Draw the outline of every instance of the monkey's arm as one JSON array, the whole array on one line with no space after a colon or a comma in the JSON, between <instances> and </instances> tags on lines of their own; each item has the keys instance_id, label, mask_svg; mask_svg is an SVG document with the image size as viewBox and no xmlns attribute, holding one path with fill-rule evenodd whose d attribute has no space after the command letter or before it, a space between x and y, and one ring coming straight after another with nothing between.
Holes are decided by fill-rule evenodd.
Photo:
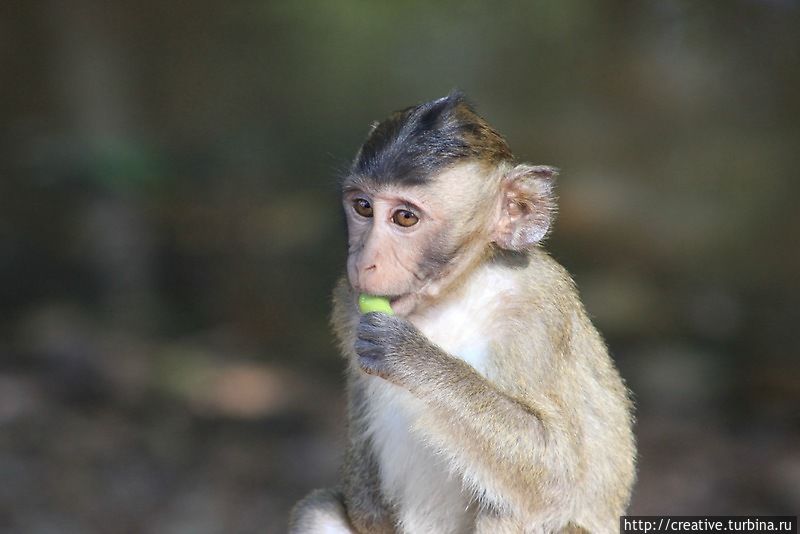
<instances>
[{"instance_id":1,"label":"monkey's arm","mask_svg":"<svg viewBox=\"0 0 800 534\"><path fill-rule=\"evenodd\" d=\"M358 327L355 348L362 369L407 389L430 407L415 424L415 431L446 456L468 485L479 491L478 498L500 511L512 509L515 513L534 514L539 506L552 505L554 501L572 493L559 489L574 483L582 463L579 457L580 435L557 391L543 391L522 401L503 392L469 365L432 344L415 326L401 318L372 313L363 316Z\"/></svg>"},{"instance_id":2,"label":"monkey's arm","mask_svg":"<svg viewBox=\"0 0 800 534\"><path fill-rule=\"evenodd\" d=\"M349 421L348 443L344 468L343 490L345 505L351 522L359 533L392 534L396 532L390 508L383 502L378 473L378 469L365 428L364 416L363 412L367 405L364 399L363 382L355 380L350 376L348 385Z\"/></svg>"}]
</instances>

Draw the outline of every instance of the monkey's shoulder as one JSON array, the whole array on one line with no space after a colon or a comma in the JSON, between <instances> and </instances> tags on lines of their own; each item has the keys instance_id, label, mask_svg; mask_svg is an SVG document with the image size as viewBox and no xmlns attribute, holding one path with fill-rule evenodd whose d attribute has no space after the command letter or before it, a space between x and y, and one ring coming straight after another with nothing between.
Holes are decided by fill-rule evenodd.
<instances>
[{"instance_id":1,"label":"monkey's shoulder","mask_svg":"<svg viewBox=\"0 0 800 534\"><path fill-rule=\"evenodd\" d=\"M568 320L577 313L582 315L583 309L577 288L568 270L542 249L538 247L530 251L518 254L499 254L485 266L483 275L473 280L473 285L484 286L488 289L493 305L491 310L502 317L505 324L513 325L520 321L526 323L540 319L560 323ZM504 319L512 319L511 323Z\"/></svg>"}]
</instances>

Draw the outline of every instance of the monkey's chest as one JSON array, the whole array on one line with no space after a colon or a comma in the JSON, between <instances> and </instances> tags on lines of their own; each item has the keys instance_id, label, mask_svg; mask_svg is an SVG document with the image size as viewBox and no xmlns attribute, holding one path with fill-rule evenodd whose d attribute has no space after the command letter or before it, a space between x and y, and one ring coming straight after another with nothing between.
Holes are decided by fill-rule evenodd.
<instances>
[{"instance_id":1,"label":"monkey's chest","mask_svg":"<svg viewBox=\"0 0 800 534\"><path fill-rule=\"evenodd\" d=\"M449 464L449 460L431 447L422 437L421 427L426 424L423 420L427 406L408 391L376 377L364 377L368 380L370 429L376 458L378 462L383 495L395 506L403 532L461 533L474 531L476 505L459 472ZM429 310L423 315L413 317L412 321L431 342L452 356L463 360L484 375L491 372L490 350L493 330L493 317L497 316L498 295L507 288L509 282L495 276L491 270L486 270L458 297Z\"/></svg>"},{"instance_id":2,"label":"monkey's chest","mask_svg":"<svg viewBox=\"0 0 800 534\"><path fill-rule=\"evenodd\" d=\"M462 483L460 476L449 469L447 459L439 455L424 442L414 428L424 408L423 404L408 392L379 378L367 377L371 399L370 427L375 456L379 466L380 484L383 495L395 508L402 532L426 532L449 533L469 532L474 528L475 507Z\"/></svg>"},{"instance_id":3,"label":"monkey's chest","mask_svg":"<svg viewBox=\"0 0 800 534\"><path fill-rule=\"evenodd\" d=\"M379 466L382 493L395 506L402 531L411 533L422 532L453 533L470 532L474 530L476 507L458 472L451 468L446 457L438 453L424 441L418 427L426 409L423 402L404 389L376 377L368 377L371 400L370 424L375 453ZM429 331L425 334L438 346L484 373L488 358L488 343L478 328L462 328L456 317L450 316L447 321L451 328L443 328L439 321L419 325Z\"/></svg>"}]
</instances>

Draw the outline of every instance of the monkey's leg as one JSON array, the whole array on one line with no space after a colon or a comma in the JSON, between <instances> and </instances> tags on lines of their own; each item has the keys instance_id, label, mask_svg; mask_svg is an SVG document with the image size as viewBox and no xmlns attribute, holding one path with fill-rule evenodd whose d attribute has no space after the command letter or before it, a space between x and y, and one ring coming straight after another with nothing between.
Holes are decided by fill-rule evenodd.
<instances>
[{"instance_id":1,"label":"monkey's leg","mask_svg":"<svg viewBox=\"0 0 800 534\"><path fill-rule=\"evenodd\" d=\"M357 534L348 521L341 493L335 490L327 489L321 489L314 491L296 504L291 513L289 524L289 534L312 534L316 533L335 534Z\"/></svg>"}]
</instances>

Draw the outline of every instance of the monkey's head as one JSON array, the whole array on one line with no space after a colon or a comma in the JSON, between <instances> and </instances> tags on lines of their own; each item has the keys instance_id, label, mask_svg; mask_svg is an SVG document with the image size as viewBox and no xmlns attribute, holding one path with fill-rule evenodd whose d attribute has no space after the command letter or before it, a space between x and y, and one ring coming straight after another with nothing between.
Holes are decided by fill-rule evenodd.
<instances>
[{"instance_id":1,"label":"monkey's head","mask_svg":"<svg viewBox=\"0 0 800 534\"><path fill-rule=\"evenodd\" d=\"M455 285L458 280L499 248L523 254L540 243L549 230L554 210L553 183L557 170L546 166L517 165L505 140L479 116L459 92L448 96L394 113L384 121L374 124L343 182L343 200L349 235L348 278L355 291L388 297L396 314L409 314L428 299L437 297Z\"/></svg>"}]
</instances>

